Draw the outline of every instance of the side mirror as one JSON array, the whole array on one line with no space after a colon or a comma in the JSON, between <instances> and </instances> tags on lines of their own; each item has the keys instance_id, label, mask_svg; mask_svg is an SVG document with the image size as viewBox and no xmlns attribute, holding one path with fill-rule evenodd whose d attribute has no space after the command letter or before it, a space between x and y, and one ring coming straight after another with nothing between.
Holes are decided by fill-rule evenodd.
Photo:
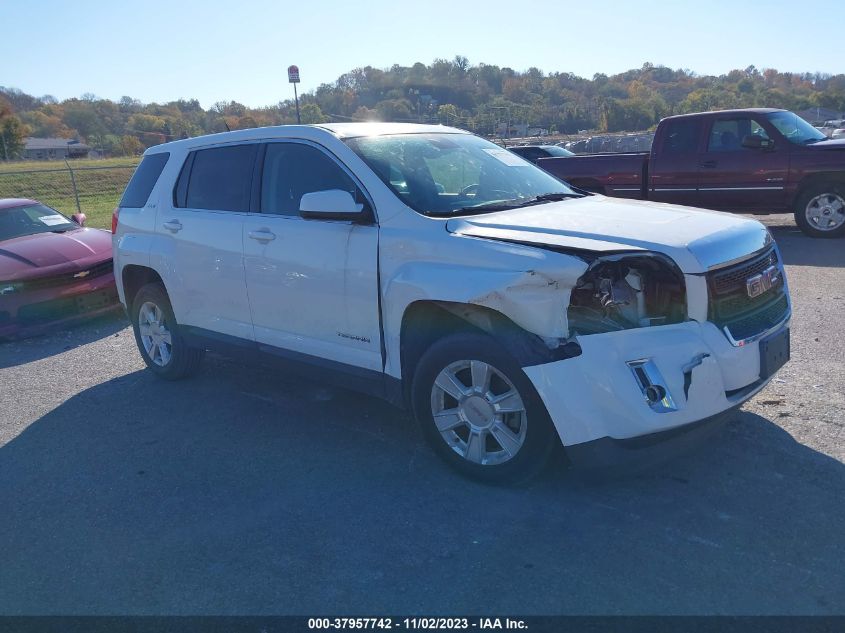
<instances>
[{"instance_id":1,"label":"side mirror","mask_svg":"<svg viewBox=\"0 0 845 633\"><path fill-rule=\"evenodd\" d=\"M334 189L308 193L304 194L300 201L300 216L306 219L341 220L355 221L363 218L364 205L356 202L348 191Z\"/></svg>"},{"instance_id":2,"label":"side mirror","mask_svg":"<svg viewBox=\"0 0 845 633\"><path fill-rule=\"evenodd\" d=\"M742 147L752 149L769 149L774 146L774 142L770 139L754 134L744 135L741 143Z\"/></svg>"},{"instance_id":3,"label":"side mirror","mask_svg":"<svg viewBox=\"0 0 845 633\"><path fill-rule=\"evenodd\" d=\"M75 223L81 227L84 227L87 217L84 213L76 213L71 216L71 220Z\"/></svg>"}]
</instances>

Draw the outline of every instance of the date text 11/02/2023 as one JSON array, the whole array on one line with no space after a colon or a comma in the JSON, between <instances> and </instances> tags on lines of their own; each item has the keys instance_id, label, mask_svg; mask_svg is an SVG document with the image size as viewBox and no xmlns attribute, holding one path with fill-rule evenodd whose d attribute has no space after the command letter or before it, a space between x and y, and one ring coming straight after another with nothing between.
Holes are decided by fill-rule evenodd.
<instances>
[{"instance_id":1,"label":"date text 11/02/2023","mask_svg":"<svg viewBox=\"0 0 845 633\"><path fill-rule=\"evenodd\" d=\"M335 629L364 630L368 629L375 630L407 629L414 630L455 630L466 629L489 630L519 630L528 628L525 621L518 619L493 617L489 618L455 618L433 617L391 618L308 618L308 628L312 630L330 630Z\"/></svg>"}]
</instances>

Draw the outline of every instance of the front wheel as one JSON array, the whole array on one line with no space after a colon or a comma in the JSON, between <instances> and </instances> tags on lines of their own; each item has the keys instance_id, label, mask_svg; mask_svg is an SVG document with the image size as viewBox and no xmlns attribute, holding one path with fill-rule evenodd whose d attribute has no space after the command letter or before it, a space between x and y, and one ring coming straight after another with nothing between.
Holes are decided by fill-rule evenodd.
<instances>
[{"instance_id":1,"label":"front wheel","mask_svg":"<svg viewBox=\"0 0 845 633\"><path fill-rule=\"evenodd\" d=\"M531 478L542 470L559 440L546 410L535 389L516 361L509 354L497 348L495 340L481 334L459 333L442 339L429 348L419 361L412 385L412 395L415 415L427 439L437 453L449 464L463 474L486 483L519 483Z\"/></svg>"},{"instance_id":2,"label":"front wheel","mask_svg":"<svg viewBox=\"0 0 845 633\"><path fill-rule=\"evenodd\" d=\"M795 205L795 217L796 223L802 231L810 237L821 238L830 238L842 236L845 232L845 187L829 183L810 187L798 195Z\"/></svg>"},{"instance_id":3,"label":"front wheel","mask_svg":"<svg viewBox=\"0 0 845 633\"><path fill-rule=\"evenodd\" d=\"M136 342L142 357L149 369L162 378L173 380L184 378L196 372L204 354L204 350L190 347L181 335L167 294L163 286L157 283L151 283L141 288L134 299L131 317Z\"/></svg>"}]
</instances>

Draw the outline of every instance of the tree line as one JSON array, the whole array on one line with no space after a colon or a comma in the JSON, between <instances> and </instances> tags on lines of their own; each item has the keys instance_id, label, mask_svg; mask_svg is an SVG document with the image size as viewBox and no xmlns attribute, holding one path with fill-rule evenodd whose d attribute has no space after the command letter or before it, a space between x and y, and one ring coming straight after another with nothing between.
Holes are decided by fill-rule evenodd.
<instances>
[{"instance_id":1,"label":"tree line","mask_svg":"<svg viewBox=\"0 0 845 633\"><path fill-rule=\"evenodd\" d=\"M845 75L782 72L750 66L718 76L699 75L689 70L645 64L640 68L609 76L599 73L588 79L564 72L545 73L536 67L522 72L483 63L471 65L466 57L457 56L452 60L437 59L430 64L395 65L388 69L357 68L299 98L302 123L372 120L441 123L461 127L483 135L495 135L517 124L570 135L584 129L605 132L646 130L666 116L690 112L743 107L777 107L795 111L822 107L845 112ZM0 87L0 159L19 158L26 136L77 138L109 155L135 155L150 146L170 140L235 129L296 123L294 100L284 100L269 106L252 109L236 101L217 102L206 111L196 99L146 104L126 95L116 102L89 94L61 101L49 95L35 97L15 88Z\"/></svg>"}]
</instances>

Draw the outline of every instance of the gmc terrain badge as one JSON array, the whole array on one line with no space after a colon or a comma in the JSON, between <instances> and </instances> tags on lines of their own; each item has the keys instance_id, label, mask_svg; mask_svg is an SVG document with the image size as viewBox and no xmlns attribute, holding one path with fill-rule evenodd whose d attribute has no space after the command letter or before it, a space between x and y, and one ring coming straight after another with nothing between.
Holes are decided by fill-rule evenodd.
<instances>
[{"instance_id":1,"label":"gmc terrain badge","mask_svg":"<svg viewBox=\"0 0 845 633\"><path fill-rule=\"evenodd\" d=\"M746 286L748 296L753 299L771 289L778 282L778 270L776 266L770 266L762 272L747 279Z\"/></svg>"}]
</instances>

